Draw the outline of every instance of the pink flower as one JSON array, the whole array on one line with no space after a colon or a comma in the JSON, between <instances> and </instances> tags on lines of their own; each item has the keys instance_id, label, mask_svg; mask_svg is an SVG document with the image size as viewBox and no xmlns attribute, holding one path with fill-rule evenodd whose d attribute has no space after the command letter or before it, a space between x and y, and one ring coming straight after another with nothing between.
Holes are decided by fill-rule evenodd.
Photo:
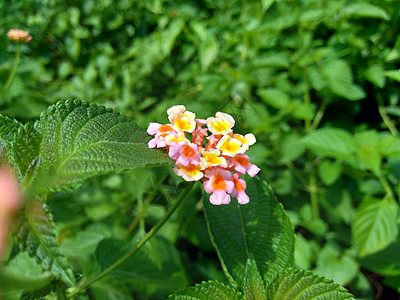
<instances>
[{"instance_id":1,"label":"pink flower","mask_svg":"<svg viewBox=\"0 0 400 300\"><path fill-rule=\"evenodd\" d=\"M210 198L210 202L214 205L229 204L231 200L229 194L234 190L234 184L231 178L231 174L229 171L218 168L213 168L213 169L205 171L205 175L209 180L203 182L203 187L207 193L211 194Z\"/></svg>"},{"instance_id":2,"label":"pink flower","mask_svg":"<svg viewBox=\"0 0 400 300\"><path fill-rule=\"evenodd\" d=\"M247 172L251 177L253 177L261 170L255 165L250 163L249 157L245 154L240 154L242 155L237 155L231 158L230 163L230 167L234 167L237 172L244 174Z\"/></svg>"},{"instance_id":3,"label":"pink flower","mask_svg":"<svg viewBox=\"0 0 400 300\"><path fill-rule=\"evenodd\" d=\"M187 167L191 164L198 166L199 164L200 158L200 154L198 151L198 147L195 143L194 145L193 143L189 145L187 141L182 141L177 143L173 141L168 144L170 146L169 149L169 154L170 158L176 160L176 163L180 164Z\"/></svg>"},{"instance_id":4,"label":"pink flower","mask_svg":"<svg viewBox=\"0 0 400 300\"><path fill-rule=\"evenodd\" d=\"M246 188L246 183L244 179L239 179L238 177L240 176L239 173L235 173L231 178L234 183L234 188L231 194L232 197L236 197L238 200L239 204L247 204L250 200L248 196L245 192Z\"/></svg>"},{"instance_id":5,"label":"pink flower","mask_svg":"<svg viewBox=\"0 0 400 300\"><path fill-rule=\"evenodd\" d=\"M157 123L150 123L148 128L147 130L148 134L153 135L155 134L155 137L151 140L148 143L149 148L155 148L155 147L159 148L164 147L167 145L164 139L165 137L173 132L173 128L168 124L164 125Z\"/></svg>"}]
</instances>

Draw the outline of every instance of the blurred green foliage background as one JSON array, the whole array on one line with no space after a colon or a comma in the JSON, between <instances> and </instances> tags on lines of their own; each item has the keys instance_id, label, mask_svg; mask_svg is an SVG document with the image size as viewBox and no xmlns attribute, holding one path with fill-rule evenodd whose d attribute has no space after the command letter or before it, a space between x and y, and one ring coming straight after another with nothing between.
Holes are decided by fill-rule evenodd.
<instances>
[{"instance_id":1,"label":"blurred green foliage background","mask_svg":"<svg viewBox=\"0 0 400 300\"><path fill-rule=\"evenodd\" d=\"M128 116L144 128L151 122L167 123L166 109L175 104L183 104L202 119L222 110L233 115L236 121L235 132L253 132L258 142L248 151L252 161L262 169L261 176L268 181L289 214L296 231L296 267L315 271L342 284L358 297L366 299L396 297L400 286L400 245L398 241L398 214L400 162L400 141L396 127L399 123L400 2L396 0L231 0L151 0L85 0L34 0L0 1L0 82L5 82L12 67L15 44L7 39L6 32L14 27L28 31L34 37L30 43L22 45L22 57L13 84L7 92L0 90L0 113L28 123L49 106L62 98L75 97L110 107ZM50 206L59 227L61 247L77 269L90 274L97 244L105 237L122 236L136 216L142 216L140 229L145 230L162 215L178 181L166 167L119 175L105 176L91 180L74 193L55 195ZM138 299L163 298L177 288L212 278L225 280L208 237L198 190L160 234L170 243L156 242L169 249L171 263L147 257L162 273L152 271L143 277L130 270L130 280L101 282L92 287L96 299L130 299L132 292ZM142 204L150 199L151 205Z\"/></svg>"}]
</instances>

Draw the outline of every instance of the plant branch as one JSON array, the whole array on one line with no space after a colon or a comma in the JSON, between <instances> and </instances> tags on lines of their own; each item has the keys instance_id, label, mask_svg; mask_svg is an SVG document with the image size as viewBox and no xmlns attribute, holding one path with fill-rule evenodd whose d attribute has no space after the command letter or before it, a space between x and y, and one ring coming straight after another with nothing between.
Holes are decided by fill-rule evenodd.
<instances>
[{"instance_id":1,"label":"plant branch","mask_svg":"<svg viewBox=\"0 0 400 300\"><path fill-rule=\"evenodd\" d=\"M3 96L3 98L6 92L9 88L15 76L17 68L19 63L21 50L21 42L17 42L16 47L16 53L13 67L11 71L4 87Z\"/></svg>"},{"instance_id":2,"label":"plant branch","mask_svg":"<svg viewBox=\"0 0 400 300\"><path fill-rule=\"evenodd\" d=\"M397 136L399 132L398 131L393 122L388 115L387 112L386 108L381 98L379 96L378 101L378 109L381 117L383 121L386 126L394 136Z\"/></svg>"},{"instance_id":3,"label":"plant branch","mask_svg":"<svg viewBox=\"0 0 400 300\"><path fill-rule=\"evenodd\" d=\"M392 188L387 180L384 176L380 175L378 177L381 183L385 190L386 194L391 200L396 201L395 195L392 189Z\"/></svg>"},{"instance_id":4,"label":"plant branch","mask_svg":"<svg viewBox=\"0 0 400 300\"><path fill-rule=\"evenodd\" d=\"M186 188L182 191L179 197L166 214L134 247L118 260L106 269L92 278L85 281L79 286L74 289L69 293L68 298L72 298L88 287L95 282L99 280L110 273L118 267L132 256L146 244L162 227L169 219L179 206L185 200L193 186L193 183Z\"/></svg>"},{"instance_id":5,"label":"plant branch","mask_svg":"<svg viewBox=\"0 0 400 300\"><path fill-rule=\"evenodd\" d=\"M314 131L319 125L320 122L325 112L327 105L327 100L325 99L323 99L322 103L312 123L310 128L310 132Z\"/></svg>"}]
</instances>

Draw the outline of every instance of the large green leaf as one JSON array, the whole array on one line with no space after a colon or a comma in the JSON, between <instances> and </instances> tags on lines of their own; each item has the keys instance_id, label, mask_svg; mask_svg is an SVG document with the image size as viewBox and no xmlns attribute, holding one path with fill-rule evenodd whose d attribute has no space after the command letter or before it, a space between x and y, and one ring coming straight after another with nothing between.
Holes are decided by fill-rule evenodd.
<instances>
[{"instance_id":1,"label":"large green leaf","mask_svg":"<svg viewBox=\"0 0 400 300\"><path fill-rule=\"evenodd\" d=\"M190 287L176 292L169 296L168 300L217 300L222 299L237 300L241 299L240 295L234 290L217 281L207 281L209 282L204 282L200 284L195 285L194 287Z\"/></svg>"},{"instance_id":2,"label":"large green leaf","mask_svg":"<svg viewBox=\"0 0 400 300\"><path fill-rule=\"evenodd\" d=\"M18 131L22 126L22 124L15 120L7 117L0 114L0 141L2 141L6 146L7 150L11 150L11 145L14 140L16 135Z\"/></svg>"},{"instance_id":3,"label":"large green leaf","mask_svg":"<svg viewBox=\"0 0 400 300\"><path fill-rule=\"evenodd\" d=\"M148 149L147 142L149 137L145 131L139 128L136 124L125 117L102 106L98 106L77 100L70 99L66 101L61 101L49 108L46 113L43 113L33 129L25 135L21 136L19 141L15 147L22 152L22 146L28 147L27 142L30 136L39 134L42 138L36 154L41 158L38 173L39 180L35 182L47 190L55 191L74 187L89 177L99 174L122 171L139 167L159 165L170 161L166 153L156 150ZM21 159L21 168L28 168L25 160Z\"/></svg>"},{"instance_id":4,"label":"large green leaf","mask_svg":"<svg viewBox=\"0 0 400 300\"><path fill-rule=\"evenodd\" d=\"M18 131L23 125L15 120L11 119L0 114L0 166L5 163L10 162L10 157L11 157L10 153L12 152L12 143L17 135Z\"/></svg>"},{"instance_id":5,"label":"large green leaf","mask_svg":"<svg viewBox=\"0 0 400 300\"><path fill-rule=\"evenodd\" d=\"M311 133L303 138L303 141L306 147L320 155L332 157L340 159L345 158L351 157L355 153L356 149L355 143L353 137L346 131L341 129L335 128L322 128Z\"/></svg>"},{"instance_id":6,"label":"large green leaf","mask_svg":"<svg viewBox=\"0 0 400 300\"><path fill-rule=\"evenodd\" d=\"M334 60L336 61L331 61L325 64L322 69L322 72L325 76L327 82L332 92L336 94L349 100L358 100L363 99L366 95L364 91L358 86L353 83L353 75L351 69L349 65L346 61L342 60Z\"/></svg>"},{"instance_id":7,"label":"large green leaf","mask_svg":"<svg viewBox=\"0 0 400 300\"><path fill-rule=\"evenodd\" d=\"M238 205L234 200L228 205L215 206L210 203L208 195L204 193L203 202L210 235L228 278L232 277L239 286L243 286L245 280L246 266L248 259L253 258L261 275L266 282L272 279L275 273L284 268L292 266L294 258L294 235L291 223L282 206L276 200L269 186L259 179L246 177L247 185L247 193L251 201L245 205Z\"/></svg>"},{"instance_id":8,"label":"large green leaf","mask_svg":"<svg viewBox=\"0 0 400 300\"><path fill-rule=\"evenodd\" d=\"M1 282L0 298L5 300L10 299L14 299L16 295L18 300L20 295L23 291L33 291L42 288L51 282L54 278L53 274L50 272L43 272L42 267L32 258L25 252L21 252L8 263L6 267L0 269L0 284Z\"/></svg>"},{"instance_id":9,"label":"large green leaf","mask_svg":"<svg viewBox=\"0 0 400 300\"><path fill-rule=\"evenodd\" d=\"M24 211L15 225L17 240L20 246L28 252L31 256L35 257L38 263L46 270L48 270L55 275L55 277L60 279L72 286L75 281L73 273L59 247L56 236L54 224L49 213L43 208L43 204L36 200L32 200L27 203Z\"/></svg>"},{"instance_id":10,"label":"large green leaf","mask_svg":"<svg viewBox=\"0 0 400 300\"><path fill-rule=\"evenodd\" d=\"M354 297L348 293L344 288L330 280L316 275L309 271L287 269L279 274L267 288L267 300L296 300L305 299L309 300L314 299L333 299L337 300L346 299L354 299Z\"/></svg>"},{"instance_id":11,"label":"large green leaf","mask_svg":"<svg viewBox=\"0 0 400 300\"><path fill-rule=\"evenodd\" d=\"M259 300L266 299L266 293L264 283L262 278L257 268L256 262L252 259L247 260L246 268L245 283L243 288L244 294L246 300Z\"/></svg>"},{"instance_id":12,"label":"large green leaf","mask_svg":"<svg viewBox=\"0 0 400 300\"><path fill-rule=\"evenodd\" d=\"M383 249L396 239L398 232L397 220L398 212L398 205L393 201L386 198L382 200L378 199L368 199L362 202L362 203L357 209L355 218L352 227L352 232L355 244L358 248L358 252L361 257L371 254Z\"/></svg>"}]
</instances>

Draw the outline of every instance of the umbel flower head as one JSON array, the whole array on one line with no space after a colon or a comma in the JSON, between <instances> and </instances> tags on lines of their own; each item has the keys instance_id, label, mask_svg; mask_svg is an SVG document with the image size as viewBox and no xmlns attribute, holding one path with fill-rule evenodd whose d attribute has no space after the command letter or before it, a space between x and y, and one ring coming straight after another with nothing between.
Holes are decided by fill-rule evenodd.
<instances>
[{"instance_id":1,"label":"umbel flower head","mask_svg":"<svg viewBox=\"0 0 400 300\"><path fill-rule=\"evenodd\" d=\"M195 114L189 111L182 105L176 105L167 110L168 118L171 124L150 123L147 132L155 137L148 144L149 148L166 148L171 159L176 162L172 172L188 181L202 181L205 191L210 194L210 202L215 205L229 204L232 196L236 198L240 204L245 204L251 201L245 192L246 188L245 180L240 177L246 173L253 178L261 169L250 163L250 159L245 153L256 141L254 135L250 133L243 136L232 132L235 122L234 118L227 113L217 112L215 116L204 119L196 119Z\"/></svg>"},{"instance_id":2,"label":"umbel flower head","mask_svg":"<svg viewBox=\"0 0 400 300\"><path fill-rule=\"evenodd\" d=\"M32 36L30 36L28 32L18 29L12 29L7 32L7 36L10 40L18 42L23 42L27 43L32 40Z\"/></svg>"}]
</instances>

